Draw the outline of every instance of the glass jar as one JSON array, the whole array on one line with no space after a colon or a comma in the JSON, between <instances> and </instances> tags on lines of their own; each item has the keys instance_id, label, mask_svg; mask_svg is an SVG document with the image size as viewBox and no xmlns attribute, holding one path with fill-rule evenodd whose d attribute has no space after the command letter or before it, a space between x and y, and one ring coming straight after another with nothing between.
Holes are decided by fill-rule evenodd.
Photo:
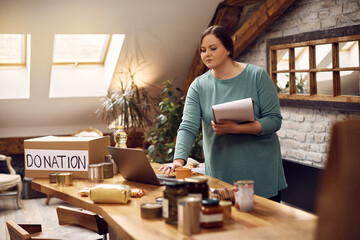
<instances>
[{"instance_id":1,"label":"glass jar","mask_svg":"<svg viewBox=\"0 0 360 240\"><path fill-rule=\"evenodd\" d=\"M163 193L164 194L163 203L163 218L165 219L166 223L173 224L177 224L178 219L177 210L177 202L178 198L183 197L187 195L187 191L186 184L185 182L166 182L165 185L166 187Z\"/></svg>"},{"instance_id":2,"label":"glass jar","mask_svg":"<svg viewBox=\"0 0 360 240\"><path fill-rule=\"evenodd\" d=\"M127 148L126 141L127 143L127 135L122 126L118 126L117 130L114 133L115 148L116 147Z\"/></svg>"},{"instance_id":3,"label":"glass jar","mask_svg":"<svg viewBox=\"0 0 360 240\"><path fill-rule=\"evenodd\" d=\"M212 228L221 227L223 224L223 210L221 206L219 204L219 200L216 198L212 198L210 199L203 199L201 202L201 208L200 217L201 227L204 228Z\"/></svg>"},{"instance_id":4,"label":"glass jar","mask_svg":"<svg viewBox=\"0 0 360 240\"><path fill-rule=\"evenodd\" d=\"M209 188L207 182L208 181L207 177L203 176L193 176L195 177L191 177L185 178L185 182L187 183L188 194L191 196L198 197L200 197L200 199L205 199L209 198Z\"/></svg>"}]
</instances>

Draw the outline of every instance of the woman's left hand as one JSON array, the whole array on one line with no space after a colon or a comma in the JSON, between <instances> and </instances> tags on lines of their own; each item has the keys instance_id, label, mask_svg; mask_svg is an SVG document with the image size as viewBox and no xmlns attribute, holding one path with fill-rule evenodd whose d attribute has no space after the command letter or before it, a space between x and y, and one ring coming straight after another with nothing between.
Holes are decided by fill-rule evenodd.
<instances>
[{"instance_id":1,"label":"woman's left hand","mask_svg":"<svg viewBox=\"0 0 360 240\"><path fill-rule=\"evenodd\" d=\"M239 124L235 121L231 120L221 120L217 122L219 123L214 123L216 122L212 121L211 122L213 129L214 130L216 135L219 136L232 133L236 133L236 129L238 125Z\"/></svg>"}]
</instances>

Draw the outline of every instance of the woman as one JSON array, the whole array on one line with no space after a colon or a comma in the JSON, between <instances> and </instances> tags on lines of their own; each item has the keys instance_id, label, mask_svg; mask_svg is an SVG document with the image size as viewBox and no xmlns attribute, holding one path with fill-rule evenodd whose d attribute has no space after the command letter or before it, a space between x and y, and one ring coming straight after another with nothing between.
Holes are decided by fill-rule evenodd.
<instances>
[{"instance_id":1,"label":"woman","mask_svg":"<svg viewBox=\"0 0 360 240\"><path fill-rule=\"evenodd\" d=\"M205 173L209 175L231 184L238 180L245 179L252 179L255 183L255 194L268 198L278 196L278 191L287 187L284 175L279 141L276 132L281 126L282 118L276 88L266 72L262 68L249 64L237 62L233 60L234 49L232 39L221 26L212 26L204 31L200 41L201 60L210 70L195 79L188 89L182 120L178 131L174 159L172 166L163 166L159 169L168 174L174 171L176 167L182 167L185 163L202 122L203 138L203 147L205 159ZM254 111L255 121L241 124L230 120L221 120L216 123L213 122L212 105L251 97L254 101Z\"/></svg>"}]
</instances>

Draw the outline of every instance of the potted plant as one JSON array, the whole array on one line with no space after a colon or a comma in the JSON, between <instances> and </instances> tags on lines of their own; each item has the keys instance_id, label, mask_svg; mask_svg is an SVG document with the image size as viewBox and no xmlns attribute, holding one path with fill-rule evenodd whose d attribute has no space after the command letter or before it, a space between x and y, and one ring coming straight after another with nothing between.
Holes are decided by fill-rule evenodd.
<instances>
[{"instance_id":1,"label":"potted plant","mask_svg":"<svg viewBox=\"0 0 360 240\"><path fill-rule=\"evenodd\" d=\"M176 139L177 131L181 121L185 99L180 88L176 88L177 94L172 90L172 81L168 80L162 83L164 87L161 92L161 100L159 104L160 112L156 119L157 122L155 127L145 132L145 139L149 146L146 150L148 158L153 162L163 163L172 161L173 159ZM193 146L191 153L192 157L203 162L202 145L202 135L201 130Z\"/></svg>"},{"instance_id":2,"label":"potted plant","mask_svg":"<svg viewBox=\"0 0 360 240\"><path fill-rule=\"evenodd\" d=\"M119 126L123 126L128 135L128 147L143 147L144 133L145 129L153 123L153 115L157 113L157 109L153 107L157 105L158 100L147 93L144 88L140 87L135 81L135 76L138 71L138 68L143 64L139 64L134 70L129 63L125 68L125 71L122 71L117 74L118 82L117 86L107 90L107 94L100 99L99 106L96 112L105 123L109 125L113 122L116 129Z\"/></svg>"}]
</instances>

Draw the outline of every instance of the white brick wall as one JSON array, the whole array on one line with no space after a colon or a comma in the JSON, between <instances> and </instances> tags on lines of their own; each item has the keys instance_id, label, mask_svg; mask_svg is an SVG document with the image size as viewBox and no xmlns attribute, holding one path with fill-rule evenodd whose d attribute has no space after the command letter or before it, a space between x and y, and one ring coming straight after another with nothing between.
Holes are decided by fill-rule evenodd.
<instances>
[{"instance_id":1,"label":"white brick wall","mask_svg":"<svg viewBox=\"0 0 360 240\"><path fill-rule=\"evenodd\" d=\"M278 132L278 136L280 141L283 158L319 167L323 167L327 156L326 154L330 137L332 124L337 121L345 120L360 117L360 114L348 114L340 113L337 111L323 110L300 108L282 107L281 109L283 118L282 127Z\"/></svg>"},{"instance_id":2,"label":"white brick wall","mask_svg":"<svg viewBox=\"0 0 360 240\"><path fill-rule=\"evenodd\" d=\"M257 65L266 69L266 39L292 35L301 33L360 24L360 2L356 0L296 0L290 7L281 17L270 26L238 57L238 61L250 63ZM282 128L277 132L280 140L283 158L300 162L304 164L320 167L323 167L326 160L326 154L331 131L332 122L360 117L360 114L352 114L342 113L336 111L302 108L281 107L283 119Z\"/></svg>"}]
</instances>

